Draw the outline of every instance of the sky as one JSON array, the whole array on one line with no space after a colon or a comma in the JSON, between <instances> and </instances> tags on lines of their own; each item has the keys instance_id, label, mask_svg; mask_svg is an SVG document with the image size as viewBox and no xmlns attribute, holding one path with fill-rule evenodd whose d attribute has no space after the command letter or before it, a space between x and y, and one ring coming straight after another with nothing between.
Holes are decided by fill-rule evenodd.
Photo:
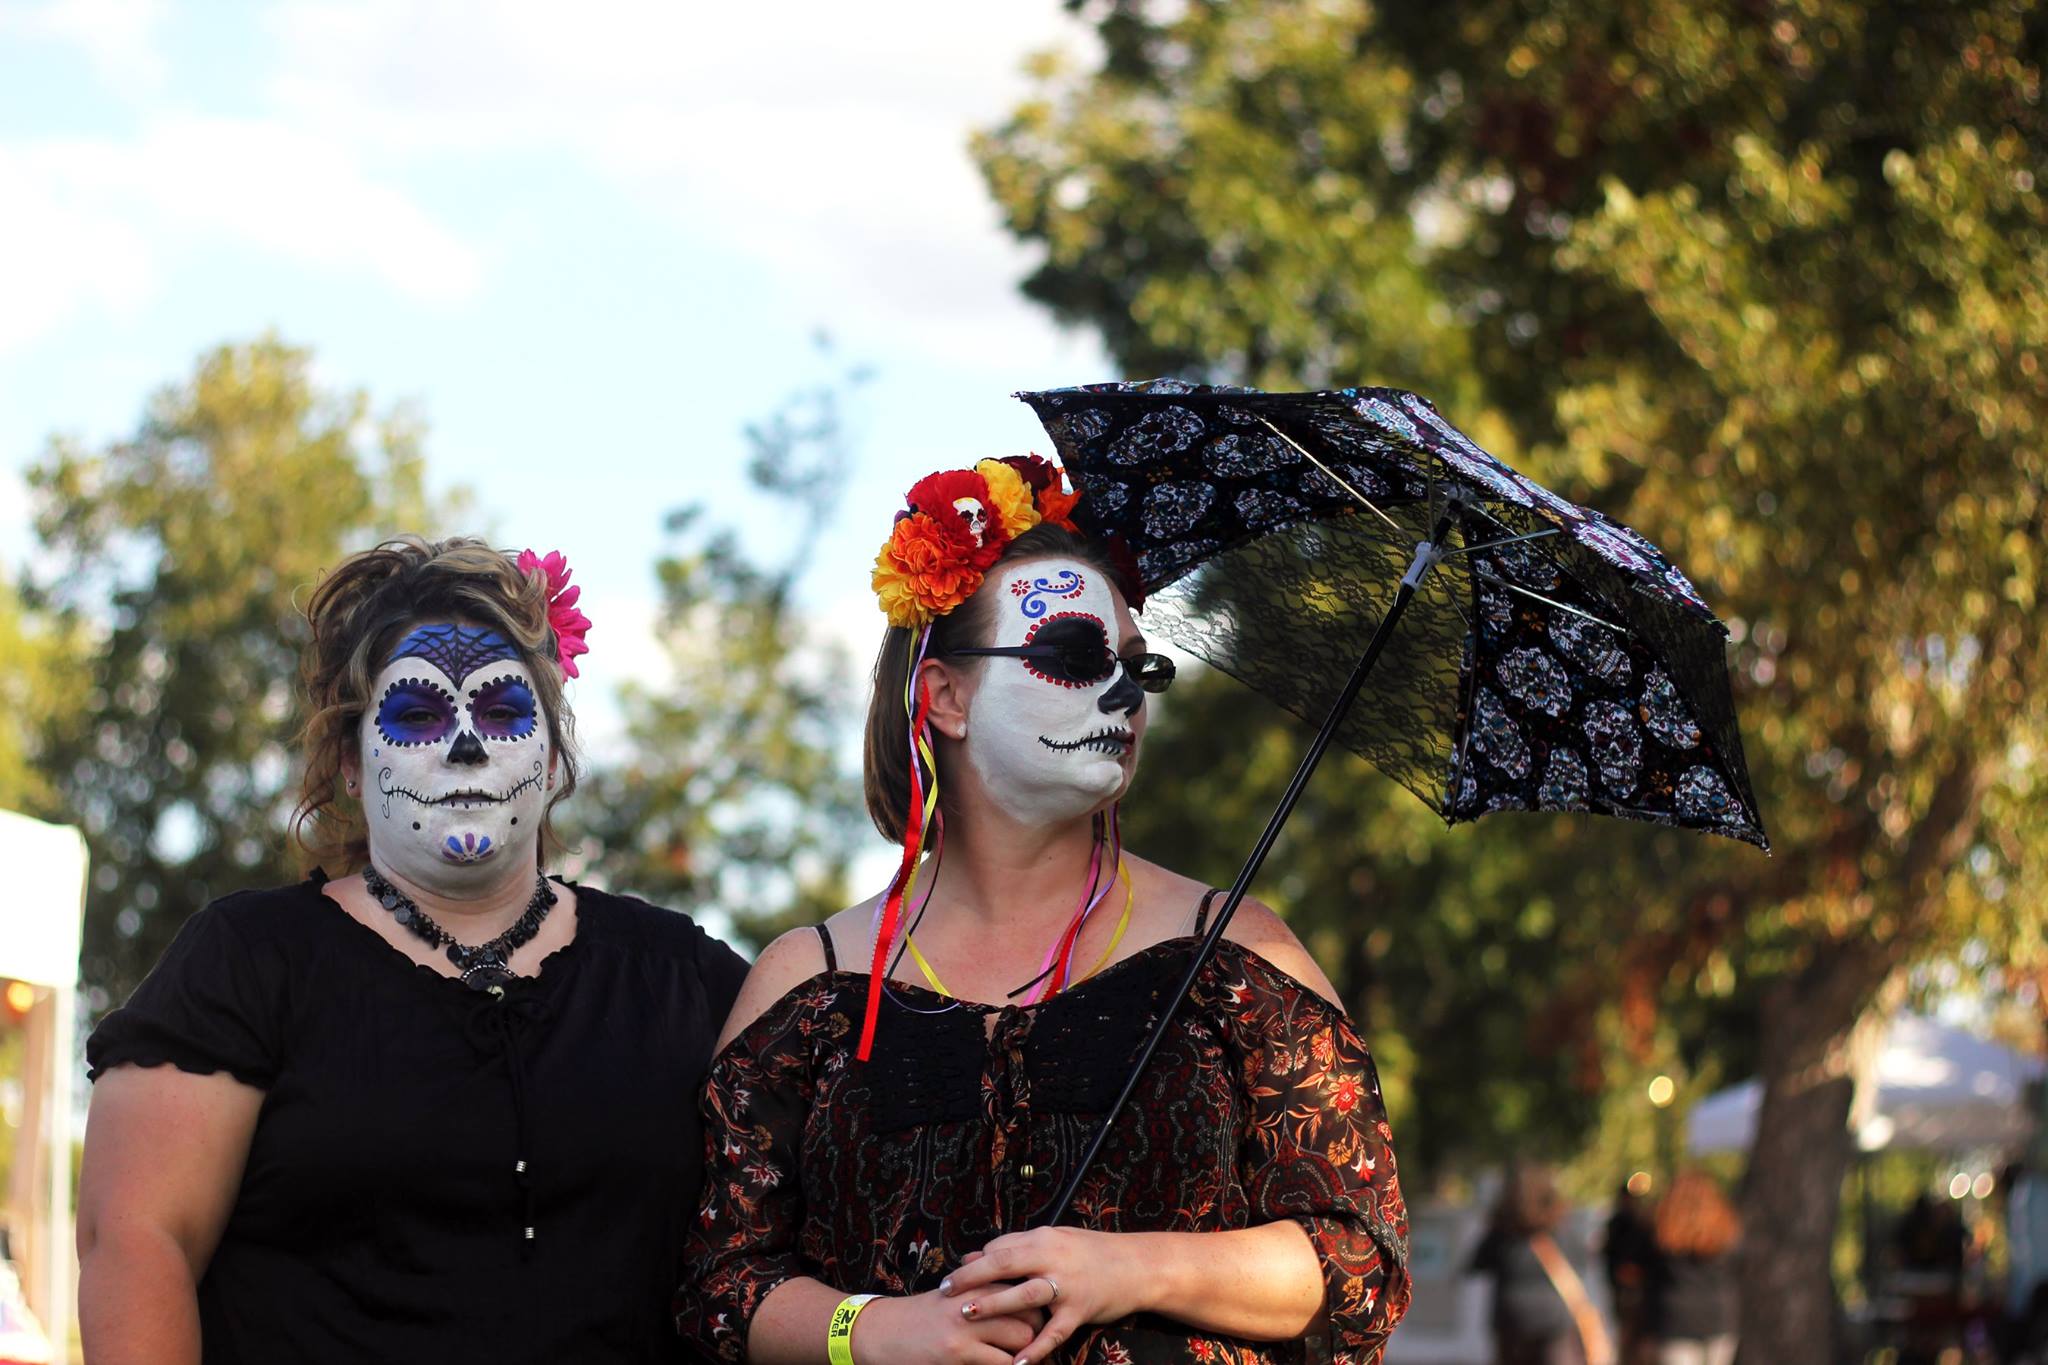
<instances>
[{"instance_id":1,"label":"sky","mask_svg":"<svg viewBox=\"0 0 2048 1365\"><path fill-rule=\"evenodd\" d=\"M829 371L812 338L828 331L840 360L873 368L852 409L858 461L842 512L816 550L803 601L820 625L869 651L878 621L865 572L906 487L926 471L1050 445L1014 391L1115 378L1092 335L1063 331L1017 291L1034 257L1004 233L966 147L1030 91L1024 61L1048 49L1089 60L1089 34L1053 0L899 0L879 10L807 0L773 6L344 0L174 6L162 0L0 0L0 566L16 569L32 551L23 473L57 432L99 442L133 430L151 391L186 374L205 349L271 332L314 351L320 381L423 413L431 483L470 490L480 529L504 545L565 551L594 624L576 701L583 730L600 753L619 736L612 686L660 669L650 630L665 511L699 501L713 522L760 528L767 506L744 482L742 428Z\"/></svg>"}]
</instances>

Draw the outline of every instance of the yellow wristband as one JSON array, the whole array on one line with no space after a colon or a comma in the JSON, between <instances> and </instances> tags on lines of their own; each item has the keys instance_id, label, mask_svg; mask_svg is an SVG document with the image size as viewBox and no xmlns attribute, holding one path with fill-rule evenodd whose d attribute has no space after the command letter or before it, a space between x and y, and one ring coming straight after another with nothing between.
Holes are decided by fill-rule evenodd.
<instances>
[{"instance_id":1,"label":"yellow wristband","mask_svg":"<svg viewBox=\"0 0 2048 1365\"><path fill-rule=\"evenodd\" d=\"M852 1332L857 1319L867 1304L880 1296L873 1294L856 1294L847 1297L834 1308L828 1328L828 1359L832 1365L854 1365L851 1343Z\"/></svg>"}]
</instances>

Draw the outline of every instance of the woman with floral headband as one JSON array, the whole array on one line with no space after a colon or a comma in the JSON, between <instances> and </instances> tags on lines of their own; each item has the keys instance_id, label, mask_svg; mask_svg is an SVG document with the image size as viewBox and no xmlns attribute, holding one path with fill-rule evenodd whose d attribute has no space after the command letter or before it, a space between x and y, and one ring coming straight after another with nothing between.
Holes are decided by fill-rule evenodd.
<instances>
[{"instance_id":1,"label":"woman with floral headband","mask_svg":"<svg viewBox=\"0 0 2048 1365\"><path fill-rule=\"evenodd\" d=\"M511 557L475 540L400 539L349 558L318 584L307 605L305 764L294 831L313 858L341 876L227 896L195 914L129 1002L100 1023L87 1047L95 1084L80 1191L81 1327L91 1365L382 1361L655 1362L677 1357L668 1308L687 1218L702 1179L696 1099L713 1038L744 977L744 962L682 915L545 876L552 810L576 785L571 716L564 692L588 627L561 555Z\"/></svg>"},{"instance_id":2,"label":"woman with floral headband","mask_svg":"<svg viewBox=\"0 0 2048 1365\"><path fill-rule=\"evenodd\" d=\"M1039 1227L1193 950L1215 893L1121 848L1115 807L1133 774L1151 695L1174 676L1135 627L1128 553L1080 535L1056 467L1027 458L934 475L913 487L873 575L890 624L878 659L865 753L869 810L886 836L904 844L898 875L885 895L774 942L755 966L725 1031L706 1091L708 1179L677 1305L680 1330L709 1356L764 1365L917 1365L921 1362L1375 1362L1408 1301L1403 1205L1373 1064L1321 972L1273 913L1247 901L1080 1187L1071 1226Z\"/></svg>"}]
</instances>

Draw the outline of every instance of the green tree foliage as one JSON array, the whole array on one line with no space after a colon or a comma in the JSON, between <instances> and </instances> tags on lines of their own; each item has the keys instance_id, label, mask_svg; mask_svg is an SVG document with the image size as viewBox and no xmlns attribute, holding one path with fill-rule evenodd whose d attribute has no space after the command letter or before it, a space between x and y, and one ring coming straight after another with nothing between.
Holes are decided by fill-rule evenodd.
<instances>
[{"instance_id":1,"label":"green tree foliage","mask_svg":"<svg viewBox=\"0 0 2048 1365\"><path fill-rule=\"evenodd\" d=\"M1595 992L1572 1035L1626 1077L1703 1026L1715 1000L1749 1011L1748 1038L1703 1062L1738 1067L1752 1048L1767 1085L1747 1194L1757 1239L1750 1338L1766 1360L1825 1357L1827 1246L1837 1210L1854 1027L1918 959L1979 939L1995 958L2039 960L2042 745L2041 569L2048 214L2035 181L2048 151L2039 68L2048 16L2033 2L1897 5L1843 0L1537 0L1374 6L1355 0L1159 5L1078 5L1105 40L1100 69L1044 73L1041 92L977 148L1012 228L1047 252L1026 289L1069 319L1095 324L1131 370L1188 372L1278 387L1381 381L1428 391L1479 438L1559 489L1642 529L1695 572L1730 623L1741 707L1776 859L1640 831L1516 824L1448 846L1377 808L1313 829L1352 854L1292 905L1311 923L1355 921L1366 887L1385 888L1363 921L1390 926L1382 981L1425 1075L1456 1091L1527 1063L1519 1030L1468 1023L1473 1051L1433 1056L1420 980L1431 940L1480 948L1449 961L1452 997L1540 1021L1540 997ZM1482 1127L1575 1120L1504 1102L1471 1108ZM1192 766L1200 744L1178 730L1151 761ZM1426 1125L1427 1141L1450 1140L1449 1113Z\"/></svg>"},{"instance_id":2,"label":"green tree foliage","mask_svg":"<svg viewBox=\"0 0 2048 1365\"><path fill-rule=\"evenodd\" d=\"M82 703L46 733L39 763L49 791L44 814L85 828L94 869L86 913L81 975L101 1002L122 997L153 964L183 919L215 895L296 875L284 833L297 774L288 748L295 723L294 684L304 625L293 599L341 556L395 530L420 530L429 524L416 424L401 413L375 417L362 393L329 393L314 384L308 353L269 338L203 355L189 378L155 395L133 436L95 450L59 437L29 474L45 573L32 584L32 604L84 642L80 667L69 678Z\"/></svg>"},{"instance_id":3,"label":"green tree foliage","mask_svg":"<svg viewBox=\"0 0 2048 1365\"><path fill-rule=\"evenodd\" d=\"M27 609L15 584L0 577L0 808L54 819L57 813L55 794L43 768L42 751L48 734L71 721L82 701L77 679L84 649L74 632L66 633L53 622Z\"/></svg>"},{"instance_id":4,"label":"green tree foliage","mask_svg":"<svg viewBox=\"0 0 2048 1365\"><path fill-rule=\"evenodd\" d=\"M788 533L787 552L767 563L730 528L705 528L700 506L683 507L667 518L673 548L655 567L662 594L658 630L671 675L667 685L628 684L622 692L627 728L625 757L598 772L577 816L587 851L612 883L679 909L723 912L747 938L762 942L789 925L815 921L845 905L847 868L863 818L858 787L847 775L844 736L856 728L847 681L859 675L843 647L821 638L795 595L819 532L843 488L849 461L846 403L868 374L855 365L793 395L765 420L746 430L749 481L785 510L771 521Z\"/></svg>"}]
</instances>

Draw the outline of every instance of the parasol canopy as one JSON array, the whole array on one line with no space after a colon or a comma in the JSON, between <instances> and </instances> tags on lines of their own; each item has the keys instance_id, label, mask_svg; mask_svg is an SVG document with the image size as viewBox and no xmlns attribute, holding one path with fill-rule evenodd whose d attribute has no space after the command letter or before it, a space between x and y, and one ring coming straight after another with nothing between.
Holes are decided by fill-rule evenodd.
<instances>
[{"instance_id":1,"label":"parasol canopy","mask_svg":"<svg viewBox=\"0 0 2048 1365\"><path fill-rule=\"evenodd\" d=\"M1284 394L1156 379L1018 394L1039 414L1082 498L1078 515L1087 529L1128 545L1146 597L1146 624L1303 719L1321 720L1408 578L1416 577L1404 617L1334 736L1455 823L1498 811L1581 811L1688 828L1769 847L1744 763L1725 660L1726 631L1684 573L1658 548L1629 528L1558 496L1480 449L1421 396L1385 387ZM1443 518L1449 528L1422 576L1403 574Z\"/></svg>"}]
</instances>

